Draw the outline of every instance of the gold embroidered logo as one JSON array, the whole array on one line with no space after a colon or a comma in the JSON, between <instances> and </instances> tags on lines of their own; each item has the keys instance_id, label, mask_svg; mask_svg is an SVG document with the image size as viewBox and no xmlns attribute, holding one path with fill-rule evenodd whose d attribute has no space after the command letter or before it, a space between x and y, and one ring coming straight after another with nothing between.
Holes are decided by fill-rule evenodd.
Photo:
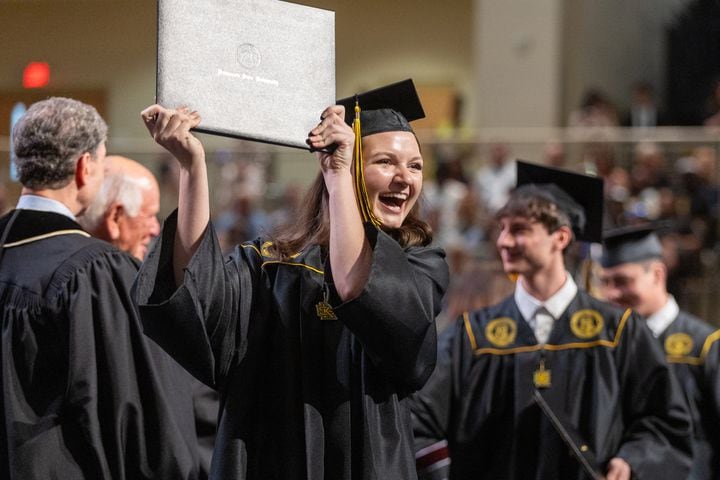
<instances>
[{"instance_id":1,"label":"gold embroidered logo","mask_svg":"<svg viewBox=\"0 0 720 480\"><path fill-rule=\"evenodd\" d=\"M598 311L587 309L576 312L570 319L570 326L573 333L580 339L588 339L597 336L601 331L603 329L604 323L602 315Z\"/></svg>"},{"instance_id":2,"label":"gold embroidered logo","mask_svg":"<svg viewBox=\"0 0 720 480\"><path fill-rule=\"evenodd\" d=\"M337 316L335 315L332 307L325 301L322 301L316 304L316 313L320 320L337 320Z\"/></svg>"},{"instance_id":3,"label":"gold embroidered logo","mask_svg":"<svg viewBox=\"0 0 720 480\"><path fill-rule=\"evenodd\" d=\"M510 345L515 341L517 330L516 322L512 319L508 317L502 317L490 321L486 327L485 332L485 336L494 346L503 347Z\"/></svg>"},{"instance_id":4,"label":"gold embroidered logo","mask_svg":"<svg viewBox=\"0 0 720 480\"><path fill-rule=\"evenodd\" d=\"M693 340L687 333L675 333L668 336L664 344L666 353L671 356L684 356L691 353L693 346Z\"/></svg>"}]
</instances>

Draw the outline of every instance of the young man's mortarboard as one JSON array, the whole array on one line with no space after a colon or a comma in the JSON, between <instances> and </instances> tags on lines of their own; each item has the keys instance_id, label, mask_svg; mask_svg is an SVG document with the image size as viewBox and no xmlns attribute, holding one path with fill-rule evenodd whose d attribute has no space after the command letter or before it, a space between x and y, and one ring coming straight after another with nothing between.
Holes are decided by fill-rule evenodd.
<instances>
[{"instance_id":1,"label":"young man's mortarboard","mask_svg":"<svg viewBox=\"0 0 720 480\"><path fill-rule=\"evenodd\" d=\"M345 106L345 121L353 127L356 137L354 156L355 186L356 197L363 221L373 223L376 227L380 226L380 222L376 217L370 206L364 179L361 138L374 134L388 132L409 132L414 134L409 122L426 117L412 79L402 81L391 84L346 98L338 100L336 104Z\"/></svg>"},{"instance_id":2,"label":"young man's mortarboard","mask_svg":"<svg viewBox=\"0 0 720 480\"><path fill-rule=\"evenodd\" d=\"M551 202L568 215L574 232L577 239L590 242L602 242L603 194L603 182L601 178L529 163L517 160L517 192L540 196Z\"/></svg>"},{"instance_id":3,"label":"young man's mortarboard","mask_svg":"<svg viewBox=\"0 0 720 480\"><path fill-rule=\"evenodd\" d=\"M653 259L662 259L662 245L656 231L656 227L649 224L643 224L617 228L606 231L603 238L604 248L601 262L604 269L627 263L637 263Z\"/></svg>"}]
</instances>

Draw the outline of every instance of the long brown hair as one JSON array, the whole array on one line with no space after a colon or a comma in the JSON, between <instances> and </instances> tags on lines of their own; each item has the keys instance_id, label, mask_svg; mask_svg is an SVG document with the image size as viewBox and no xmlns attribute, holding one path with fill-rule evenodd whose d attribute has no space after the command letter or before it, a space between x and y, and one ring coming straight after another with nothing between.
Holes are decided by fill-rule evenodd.
<instances>
[{"instance_id":1,"label":"long brown hair","mask_svg":"<svg viewBox=\"0 0 720 480\"><path fill-rule=\"evenodd\" d=\"M330 225L328 201L328 193L321 171L315 179L308 190L295 217L295 221L280 227L273 236L273 250L280 259L286 260L311 245L329 246ZM419 198L401 226L397 228L380 227L402 246L426 246L432 242L432 229L428 224L419 218Z\"/></svg>"}]
</instances>

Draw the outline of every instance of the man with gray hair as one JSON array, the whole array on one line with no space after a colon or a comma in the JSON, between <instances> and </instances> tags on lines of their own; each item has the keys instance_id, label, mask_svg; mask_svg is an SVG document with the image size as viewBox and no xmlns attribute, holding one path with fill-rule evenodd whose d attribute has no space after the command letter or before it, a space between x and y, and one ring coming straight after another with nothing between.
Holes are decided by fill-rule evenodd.
<instances>
[{"instance_id":1,"label":"man with gray hair","mask_svg":"<svg viewBox=\"0 0 720 480\"><path fill-rule=\"evenodd\" d=\"M137 270L136 261L109 244L91 237L76 221L103 184L107 126L93 107L71 99L54 97L33 104L15 126L11 140L23 189L16 209L0 219L0 318L2 322L2 393L0 407L0 479L147 479L152 478L197 479L197 453L191 442L195 438L191 399L180 384L167 391L175 363L144 337L129 292Z\"/></svg>"},{"instance_id":2,"label":"man with gray hair","mask_svg":"<svg viewBox=\"0 0 720 480\"><path fill-rule=\"evenodd\" d=\"M144 260L149 244L159 233L160 227L157 217L160 205L160 195L158 183L151 171L137 161L121 156L107 156L106 161L105 179L98 194L79 220L80 224L89 232L95 236L111 243L121 250L129 253L139 260Z\"/></svg>"}]
</instances>

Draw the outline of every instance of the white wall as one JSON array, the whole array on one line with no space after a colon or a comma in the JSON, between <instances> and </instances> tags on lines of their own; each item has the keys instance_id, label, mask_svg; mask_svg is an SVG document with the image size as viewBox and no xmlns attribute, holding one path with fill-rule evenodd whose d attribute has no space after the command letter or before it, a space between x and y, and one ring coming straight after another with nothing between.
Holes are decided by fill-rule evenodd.
<instances>
[{"instance_id":1,"label":"white wall","mask_svg":"<svg viewBox=\"0 0 720 480\"><path fill-rule=\"evenodd\" d=\"M475 104L478 127L527 127L554 125L557 119L560 93L561 53L562 0L476 0L475 19L475 42L476 88Z\"/></svg>"}]
</instances>

